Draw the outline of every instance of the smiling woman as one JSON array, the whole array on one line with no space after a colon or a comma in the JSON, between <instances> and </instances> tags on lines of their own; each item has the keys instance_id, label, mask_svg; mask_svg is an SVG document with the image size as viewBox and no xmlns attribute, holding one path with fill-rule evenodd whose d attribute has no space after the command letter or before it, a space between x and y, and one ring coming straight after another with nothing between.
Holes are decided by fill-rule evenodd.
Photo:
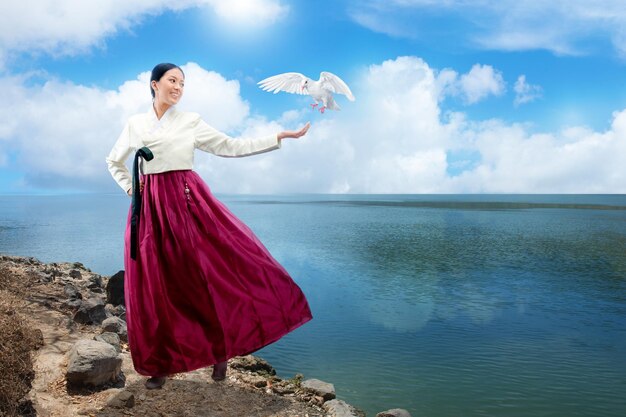
<instances>
[{"instance_id":1,"label":"smiling woman","mask_svg":"<svg viewBox=\"0 0 626 417\"><path fill-rule=\"evenodd\" d=\"M253 352L273 342L312 319L307 300L298 286L248 227L211 193L210 189L193 170L193 153L196 148L224 157L242 157L279 149L284 138L298 138L306 134L309 124L297 131L286 131L255 139L234 139L212 128L195 113L178 111L175 107L183 96L185 75L179 66L164 62L154 67L149 81L154 104L148 112L131 117L107 158L109 170L119 186L134 198L127 217L124 249L126 314L131 356L137 373L151 376L146 383L148 389L162 387L168 375L214 365L212 378L217 381L225 379L228 358ZM124 162L132 152L136 152L132 180ZM140 157L144 158L141 178L138 164Z\"/></svg>"},{"instance_id":2,"label":"smiling woman","mask_svg":"<svg viewBox=\"0 0 626 417\"><path fill-rule=\"evenodd\" d=\"M184 74L181 68L176 65L169 63L163 63L157 65L152 72L150 80L150 89L155 105L155 111L159 120L168 108L178 103L182 95L184 87Z\"/></svg>"}]
</instances>

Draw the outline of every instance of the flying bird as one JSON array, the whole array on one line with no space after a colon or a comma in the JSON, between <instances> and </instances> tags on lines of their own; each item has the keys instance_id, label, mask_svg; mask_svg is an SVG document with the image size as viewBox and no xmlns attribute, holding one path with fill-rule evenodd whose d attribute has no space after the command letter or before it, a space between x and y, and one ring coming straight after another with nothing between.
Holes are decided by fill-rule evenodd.
<instances>
[{"instance_id":1,"label":"flying bird","mask_svg":"<svg viewBox=\"0 0 626 417\"><path fill-rule=\"evenodd\" d=\"M329 72L321 72L319 80L315 81L307 77L300 73L290 72L269 77L257 83L265 91L269 91L275 94L281 91L297 94L306 95L310 95L315 101L311 106L313 110L321 104L319 110L322 114L326 109L335 110L340 110L339 106L335 101L333 97L333 93L344 94L350 101L354 101L355 99L347 84L339 77Z\"/></svg>"}]
</instances>

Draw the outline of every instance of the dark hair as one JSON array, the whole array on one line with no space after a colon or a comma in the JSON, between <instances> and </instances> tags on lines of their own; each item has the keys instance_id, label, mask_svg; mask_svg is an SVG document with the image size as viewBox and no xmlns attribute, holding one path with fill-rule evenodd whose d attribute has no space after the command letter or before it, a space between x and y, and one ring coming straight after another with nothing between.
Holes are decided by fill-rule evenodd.
<instances>
[{"instance_id":1,"label":"dark hair","mask_svg":"<svg viewBox=\"0 0 626 417\"><path fill-rule=\"evenodd\" d=\"M170 63L160 63L154 67L151 74L150 83L150 88L151 94L154 99L155 93L151 85L153 81L159 81L167 71L175 68L179 69L184 77L184 73L180 67L174 64Z\"/></svg>"}]
</instances>

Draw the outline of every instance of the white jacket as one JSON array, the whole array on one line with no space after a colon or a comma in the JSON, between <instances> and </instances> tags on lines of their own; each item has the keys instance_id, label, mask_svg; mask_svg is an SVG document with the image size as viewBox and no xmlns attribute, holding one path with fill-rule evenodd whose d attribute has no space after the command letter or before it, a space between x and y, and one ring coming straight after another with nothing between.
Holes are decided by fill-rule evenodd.
<instances>
[{"instance_id":1,"label":"white jacket","mask_svg":"<svg viewBox=\"0 0 626 417\"><path fill-rule=\"evenodd\" d=\"M142 147L147 146L155 157L150 161L142 161L142 174L150 174L176 170L192 169L195 148L224 157L239 157L257 154L281 148L281 143L276 134L254 139L235 139L211 127L196 113L177 111L173 105L166 112L159 121L152 106L148 112L131 116L106 159L110 173L121 188L127 192L132 188L132 176L125 164L128 157Z\"/></svg>"}]
</instances>

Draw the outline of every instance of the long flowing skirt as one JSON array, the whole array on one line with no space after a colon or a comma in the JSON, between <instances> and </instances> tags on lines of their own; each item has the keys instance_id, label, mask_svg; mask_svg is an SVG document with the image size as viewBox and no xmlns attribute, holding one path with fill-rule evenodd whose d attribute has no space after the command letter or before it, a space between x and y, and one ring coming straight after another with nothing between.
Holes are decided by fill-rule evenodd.
<instances>
[{"instance_id":1,"label":"long flowing skirt","mask_svg":"<svg viewBox=\"0 0 626 417\"><path fill-rule=\"evenodd\" d=\"M130 257L130 208L125 233L125 301L129 346L134 367L138 373L148 376L162 376L196 369L255 351L273 342L312 319L308 303L300 288L248 227L214 196L204 181L192 169L143 175L144 185L138 237L139 246L136 259Z\"/></svg>"}]
</instances>

